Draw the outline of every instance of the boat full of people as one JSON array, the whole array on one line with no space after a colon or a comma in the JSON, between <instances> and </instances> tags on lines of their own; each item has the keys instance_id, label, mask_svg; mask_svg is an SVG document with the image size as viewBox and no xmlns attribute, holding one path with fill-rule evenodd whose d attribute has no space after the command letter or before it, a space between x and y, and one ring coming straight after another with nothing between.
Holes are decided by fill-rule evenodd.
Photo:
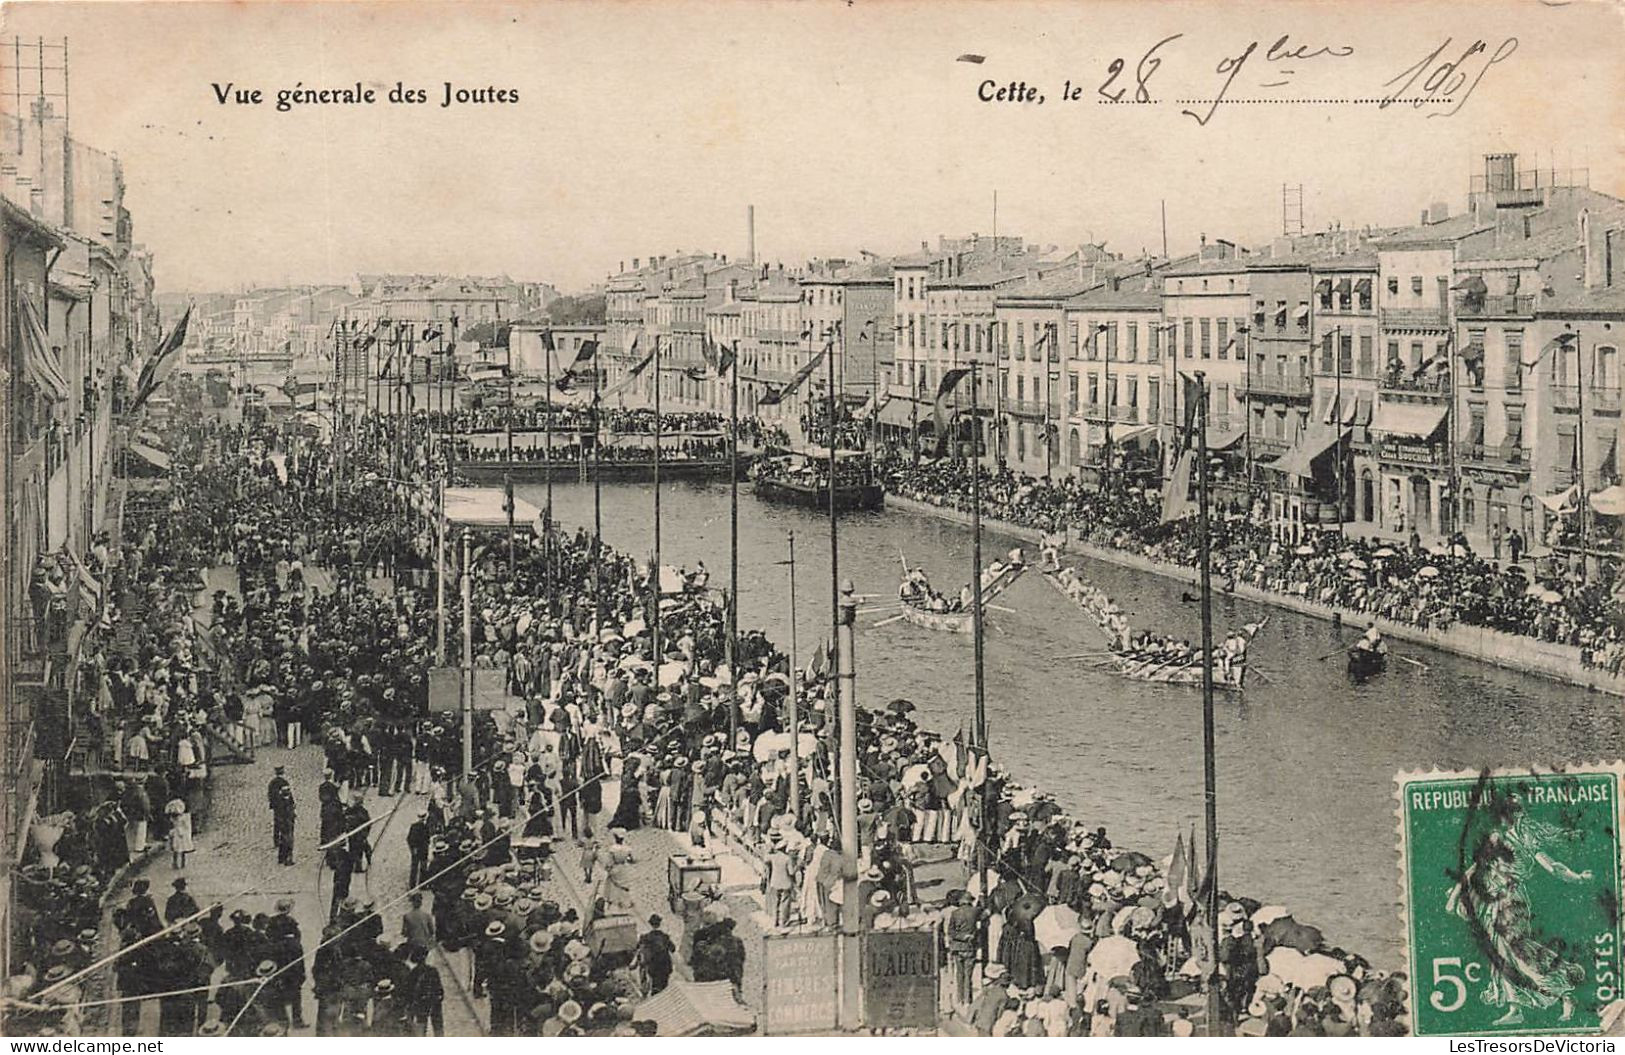
<instances>
[{"instance_id":1,"label":"boat full of people","mask_svg":"<svg viewBox=\"0 0 1625 1055\"><path fill-rule=\"evenodd\" d=\"M1057 571L1043 571L1043 578L1094 620L1103 635L1105 648L1100 657L1100 669L1139 681L1175 684L1201 684L1203 676L1202 649L1183 638L1133 630L1125 613L1100 589L1084 580L1073 567L1064 567ZM1268 615L1262 620L1232 630L1213 648L1213 679L1215 687L1238 692L1244 687L1250 642L1269 623Z\"/></svg>"},{"instance_id":2,"label":"boat full of people","mask_svg":"<svg viewBox=\"0 0 1625 1055\"><path fill-rule=\"evenodd\" d=\"M924 628L960 633L972 633L974 626L974 590L968 582L952 597L946 596L933 589L923 569L908 567L905 562L899 593L901 614L905 621ZM1015 582L1028 568L1022 549L1018 547L1009 551L1004 559L995 561L982 570L982 602L984 609L991 600Z\"/></svg>"},{"instance_id":3,"label":"boat full of people","mask_svg":"<svg viewBox=\"0 0 1625 1055\"><path fill-rule=\"evenodd\" d=\"M830 451L822 446L790 449L771 449L755 464L753 494L766 501L817 509L827 509L830 502ZM884 489L874 470L868 451L837 449L834 453L834 498L837 511L880 510L884 505Z\"/></svg>"}]
</instances>

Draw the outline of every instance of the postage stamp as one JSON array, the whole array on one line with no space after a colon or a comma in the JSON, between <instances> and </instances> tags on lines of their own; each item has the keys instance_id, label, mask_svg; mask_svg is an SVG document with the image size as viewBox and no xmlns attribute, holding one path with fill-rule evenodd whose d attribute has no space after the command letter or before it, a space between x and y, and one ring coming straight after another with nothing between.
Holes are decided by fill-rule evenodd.
<instances>
[{"instance_id":1,"label":"postage stamp","mask_svg":"<svg viewBox=\"0 0 1625 1055\"><path fill-rule=\"evenodd\" d=\"M1616 763L1553 771L1489 770L1398 774L1401 876L1415 1035L1574 1033L1598 1032L1605 1008L1621 998L1621 766Z\"/></svg>"}]
</instances>

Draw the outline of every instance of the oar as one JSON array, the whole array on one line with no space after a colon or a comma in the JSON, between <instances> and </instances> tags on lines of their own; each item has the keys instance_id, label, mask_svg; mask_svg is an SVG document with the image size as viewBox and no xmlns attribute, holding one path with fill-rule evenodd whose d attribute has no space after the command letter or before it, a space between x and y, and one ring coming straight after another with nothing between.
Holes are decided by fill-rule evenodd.
<instances>
[{"instance_id":1,"label":"oar","mask_svg":"<svg viewBox=\"0 0 1625 1055\"><path fill-rule=\"evenodd\" d=\"M1089 651L1053 657L1051 661L1053 662L1084 658L1104 658L1114 654L1107 650L1100 650L1098 651Z\"/></svg>"},{"instance_id":2,"label":"oar","mask_svg":"<svg viewBox=\"0 0 1625 1055\"><path fill-rule=\"evenodd\" d=\"M1429 669L1428 665L1406 656L1394 654L1393 658L1409 663L1425 671Z\"/></svg>"},{"instance_id":3,"label":"oar","mask_svg":"<svg viewBox=\"0 0 1625 1055\"><path fill-rule=\"evenodd\" d=\"M879 628L900 620L904 618L903 614L898 614L882 620L872 625L872 628Z\"/></svg>"},{"instance_id":4,"label":"oar","mask_svg":"<svg viewBox=\"0 0 1625 1055\"><path fill-rule=\"evenodd\" d=\"M983 607L990 609L1008 613L1012 613L1016 610L1005 606L991 603L985 603Z\"/></svg>"},{"instance_id":5,"label":"oar","mask_svg":"<svg viewBox=\"0 0 1625 1055\"><path fill-rule=\"evenodd\" d=\"M1325 655L1318 657L1316 661L1323 661L1334 656L1347 653L1347 646L1340 646L1338 649Z\"/></svg>"}]
</instances>

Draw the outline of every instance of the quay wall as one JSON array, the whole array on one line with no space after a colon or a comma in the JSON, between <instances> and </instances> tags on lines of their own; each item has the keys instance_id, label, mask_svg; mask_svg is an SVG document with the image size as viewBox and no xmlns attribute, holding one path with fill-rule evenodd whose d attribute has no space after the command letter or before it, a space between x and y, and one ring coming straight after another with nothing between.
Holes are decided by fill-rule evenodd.
<instances>
[{"instance_id":1,"label":"quay wall","mask_svg":"<svg viewBox=\"0 0 1625 1055\"><path fill-rule=\"evenodd\" d=\"M1489 664L1625 698L1625 680L1602 669L1583 666L1578 647L1548 642L1484 627L1459 624L1440 631L1376 617L1377 627L1389 638L1419 644ZM1200 580L1197 569L1156 561L1141 555L1081 541L1075 531L1068 529L1066 552L1192 584ZM1362 627L1373 617L1368 613L1323 604L1238 582L1233 595L1249 601L1276 607L1319 619ZM972 518L970 512L888 493L886 506L969 526ZM1041 533L1038 529L983 516L984 530L1038 544Z\"/></svg>"}]
</instances>

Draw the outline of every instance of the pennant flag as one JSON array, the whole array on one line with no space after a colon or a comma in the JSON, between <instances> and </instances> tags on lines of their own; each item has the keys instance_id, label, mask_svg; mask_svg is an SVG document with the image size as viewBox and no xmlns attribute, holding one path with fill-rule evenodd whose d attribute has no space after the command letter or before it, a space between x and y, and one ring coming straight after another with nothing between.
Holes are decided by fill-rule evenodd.
<instances>
[{"instance_id":1,"label":"pennant flag","mask_svg":"<svg viewBox=\"0 0 1625 1055\"><path fill-rule=\"evenodd\" d=\"M1184 413L1182 425L1182 433L1179 439L1181 449L1189 448L1194 442L1198 409L1205 403L1205 392L1202 384L1197 378L1181 371L1179 375L1181 390L1180 394L1184 404Z\"/></svg>"},{"instance_id":2,"label":"pennant flag","mask_svg":"<svg viewBox=\"0 0 1625 1055\"><path fill-rule=\"evenodd\" d=\"M1162 511L1159 523L1164 525L1190 514L1194 508L1190 498L1190 489L1195 452L1187 447L1181 453L1174 469L1165 485L1162 500Z\"/></svg>"},{"instance_id":3,"label":"pennant flag","mask_svg":"<svg viewBox=\"0 0 1625 1055\"><path fill-rule=\"evenodd\" d=\"M717 345L715 350L716 358L716 369L719 376L726 374L735 364L737 360L737 342L731 346Z\"/></svg>"},{"instance_id":4,"label":"pennant flag","mask_svg":"<svg viewBox=\"0 0 1625 1055\"><path fill-rule=\"evenodd\" d=\"M703 381L708 376L706 368L702 366L691 366L683 369L683 373L689 380L697 382Z\"/></svg>"},{"instance_id":5,"label":"pennant flag","mask_svg":"<svg viewBox=\"0 0 1625 1055\"><path fill-rule=\"evenodd\" d=\"M595 339L585 339L580 344L571 365L575 366L595 359L599 349L599 342Z\"/></svg>"},{"instance_id":6,"label":"pennant flag","mask_svg":"<svg viewBox=\"0 0 1625 1055\"><path fill-rule=\"evenodd\" d=\"M627 370L626 375L606 390L605 395L617 395L629 388L633 382L645 371L654 358L656 350L652 350ZM635 337L631 348L636 349L637 341Z\"/></svg>"},{"instance_id":7,"label":"pennant flag","mask_svg":"<svg viewBox=\"0 0 1625 1055\"><path fill-rule=\"evenodd\" d=\"M425 326L420 335L420 340L427 341L439 339L443 335L443 331L439 327L431 326Z\"/></svg>"},{"instance_id":8,"label":"pennant flag","mask_svg":"<svg viewBox=\"0 0 1625 1055\"><path fill-rule=\"evenodd\" d=\"M179 361L180 348L184 343L192 308L189 304L180 320L143 367L138 381L136 393L131 410L138 409L157 389L172 372Z\"/></svg>"},{"instance_id":9,"label":"pennant flag","mask_svg":"<svg viewBox=\"0 0 1625 1055\"><path fill-rule=\"evenodd\" d=\"M782 391L776 391L772 389L768 389L757 401L757 406L776 406L781 403L783 394Z\"/></svg>"},{"instance_id":10,"label":"pennant flag","mask_svg":"<svg viewBox=\"0 0 1625 1055\"><path fill-rule=\"evenodd\" d=\"M815 355L794 374L779 392L776 401L780 401L790 395L803 384L822 363L824 359L831 351L831 345L827 343L823 349Z\"/></svg>"},{"instance_id":11,"label":"pennant flag","mask_svg":"<svg viewBox=\"0 0 1625 1055\"><path fill-rule=\"evenodd\" d=\"M1189 872L1183 833L1176 833L1176 843L1170 861L1165 880L1167 893L1175 898L1175 903L1189 907L1192 903Z\"/></svg>"},{"instance_id":12,"label":"pennant flag","mask_svg":"<svg viewBox=\"0 0 1625 1055\"><path fill-rule=\"evenodd\" d=\"M933 421L936 433L938 451L941 451L947 440L948 421L946 400L958 383L972 371L967 367L949 369L942 375L933 403Z\"/></svg>"},{"instance_id":13,"label":"pennant flag","mask_svg":"<svg viewBox=\"0 0 1625 1055\"><path fill-rule=\"evenodd\" d=\"M1549 352L1555 348L1562 347L1566 349L1571 342L1577 340L1577 336L1572 333L1563 333L1558 335L1541 348L1533 360L1520 363L1524 370L1532 371L1536 368Z\"/></svg>"}]
</instances>

